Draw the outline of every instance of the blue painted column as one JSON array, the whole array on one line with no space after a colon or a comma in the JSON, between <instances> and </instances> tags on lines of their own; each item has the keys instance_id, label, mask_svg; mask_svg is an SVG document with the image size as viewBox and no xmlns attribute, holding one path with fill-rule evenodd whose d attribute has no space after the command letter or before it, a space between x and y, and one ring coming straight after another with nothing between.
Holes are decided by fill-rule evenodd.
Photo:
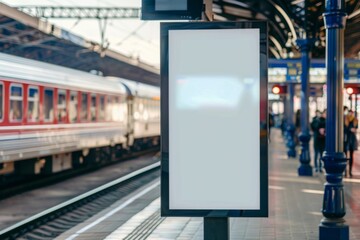
<instances>
[{"instance_id":1,"label":"blue painted column","mask_svg":"<svg viewBox=\"0 0 360 240\"><path fill-rule=\"evenodd\" d=\"M299 138L301 145L301 153L299 158L300 162L300 166L298 169L298 176L312 176L312 168L310 165L310 160L309 143L311 136L309 130L309 78L310 56L310 52L313 42L311 39L304 39L298 39L297 44L301 51L302 74L301 75L301 117L300 121L301 125L301 133L299 134Z\"/></svg>"},{"instance_id":2,"label":"blue painted column","mask_svg":"<svg viewBox=\"0 0 360 240\"><path fill-rule=\"evenodd\" d=\"M342 180L342 174L346 167L346 157L343 151L343 129L344 125L343 120L343 98L344 74L343 70L344 64L344 31L346 20L345 4L344 0L326 0L324 18L326 30L326 55L327 77L327 106L326 133L326 149L322 158L326 172L326 182L324 191L322 212L324 216L319 226L320 240L349 240L349 226L345 224L345 220L343 218L346 214L343 185Z\"/></svg>"},{"instance_id":3,"label":"blue painted column","mask_svg":"<svg viewBox=\"0 0 360 240\"><path fill-rule=\"evenodd\" d=\"M294 96L295 94L294 83L289 82L288 85L289 94L288 95L288 110L287 129L287 139L288 155L289 159L291 157L295 158L296 156L296 152L295 148L296 146L294 138L295 133L294 118Z\"/></svg>"}]
</instances>

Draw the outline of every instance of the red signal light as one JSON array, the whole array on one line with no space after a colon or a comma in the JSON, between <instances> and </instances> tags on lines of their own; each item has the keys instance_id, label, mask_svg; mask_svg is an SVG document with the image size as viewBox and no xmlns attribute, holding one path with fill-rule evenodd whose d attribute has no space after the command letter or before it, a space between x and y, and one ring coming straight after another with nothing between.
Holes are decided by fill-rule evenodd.
<instances>
[{"instance_id":1,"label":"red signal light","mask_svg":"<svg viewBox=\"0 0 360 240\"><path fill-rule=\"evenodd\" d=\"M272 88L272 92L275 94L279 94L281 91L280 87L279 86L275 86Z\"/></svg>"},{"instance_id":2,"label":"red signal light","mask_svg":"<svg viewBox=\"0 0 360 240\"><path fill-rule=\"evenodd\" d=\"M276 86L274 86L272 90L273 94L279 94L280 92L280 87Z\"/></svg>"},{"instance_id":3,"label":"red signal light","mask_svg":"<svg viewBox=\"0 0 360 240\"><path fill-rule=\"evenodd\" d=\"M272 93L278 95L282 94L286 94L287 92L287 87L286 85L282 85L276 84L275 86L274 84L271 90Z\"/></svg>"},{"instance_id":4,"label":"red signal light","mask_svg":"<svg viewBox=\"0 0 360 240\"><path fill-rule=\"evenodd\" d=\"M346 88L347 95L348 94L350 95L354 93L354 89L351 87L350 87Z\"/></svg>"}]
</instances>

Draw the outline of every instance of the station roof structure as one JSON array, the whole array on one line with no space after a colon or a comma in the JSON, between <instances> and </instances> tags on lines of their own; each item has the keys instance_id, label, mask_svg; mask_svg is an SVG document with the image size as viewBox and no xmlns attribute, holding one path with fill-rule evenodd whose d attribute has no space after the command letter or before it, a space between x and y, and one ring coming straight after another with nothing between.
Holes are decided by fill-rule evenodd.
<instances>
[{"instance_id":1,"label":"station roof structure","mask_svg":"<svg viewBox=\"0 0 360 240\"><path fill-rule=\"evenodd\" d=\"M159 70L136 59L133 59L111 50L105 49L99 44L82 38L41 19L28 15L16 9L0 3L0 51L4 53L10 54L54 64L89 72L92 71L101 72L106 76L115 76L154 85L159 85L160 81Z\"/></svg>"},{"instance_id":2,"label":"station roof structure","mask_svg":"<svg viewBox=\"0 0 360 240\"><path fill-rule=\"evenodd\" d=\"M325 30L323 16L325 9L325 0L230 0L213 0L214 20L230 20L234 21L245 20L268 20L270 29L269 36L270 57L281 58L287 58L290 53L295 58L301 56L296 46L296 39L303 37L306 33L306 37L314 40L314 47L311 52L313 58L325 58ZM348 16L345 32L345 58L360 58L360 0L346 0L345 5Z\"/></svg>"},{"instance_id":3,"label":"station roof structure","mask_svg":"<svg viewBox=\"0 0 360 240\"><path fill-rule=\"evenodd\" d=\"M86 71L95 70L100 71L107 76L116 76L156 85L160 84L159 70L156 68L108 49L104 49L101 44L86 40L39 18L28 15L16 9L0 3L0 51L7 53ZM323 17L325 0L320 0L213 0L214 21L224 21L267 20L269 24L269 58L300 58L300 53L295 40L305 37L315 40L312 52L312 58L324 58L326 41ZM360 0L345 0L348 17L345 32L345 58L360 58Z\"/></svg>"}]
</instances>

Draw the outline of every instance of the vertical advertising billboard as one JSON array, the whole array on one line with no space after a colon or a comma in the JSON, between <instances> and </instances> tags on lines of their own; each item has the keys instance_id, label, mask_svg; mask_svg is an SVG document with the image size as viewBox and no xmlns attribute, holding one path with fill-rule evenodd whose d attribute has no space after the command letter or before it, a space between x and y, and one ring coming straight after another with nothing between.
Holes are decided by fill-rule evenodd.
<instances>
[{"instance_id":1,"label":"vertical advertising billboard","mask_svg":"<svg viewBox=\"0 0 360 240\"><path fill-rule=\"evenodd\" d=\"M268 122L267 89L267 25L263 22L218 22L206 23L162 23L161 28L161 107L162 114L161 125L162 144L161 207L163 216L188 216L235 217L268 216L267 146L267 126Z\"/></svg>"}]
</instances>

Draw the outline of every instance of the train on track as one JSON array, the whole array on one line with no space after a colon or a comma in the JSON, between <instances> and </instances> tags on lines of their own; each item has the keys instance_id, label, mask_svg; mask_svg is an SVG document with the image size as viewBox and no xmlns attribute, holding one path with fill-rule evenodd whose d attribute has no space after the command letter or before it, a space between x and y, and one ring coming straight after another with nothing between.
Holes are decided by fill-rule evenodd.
<instances>
[{"instance_id":1,"label":"train on track","mask_svg":"<svg viewBox=\"0 0 360 240\"><path fill-rule=\"evenodd\" d=\"M107 159L111 161L124 151L135 151L153 146L158 146L160 142L160 88L120 78L99 76L76 70L0 53L0 177L11 174L24 175L50 174L87 165L95 164Z\"/></svg>"}]
</instances>

